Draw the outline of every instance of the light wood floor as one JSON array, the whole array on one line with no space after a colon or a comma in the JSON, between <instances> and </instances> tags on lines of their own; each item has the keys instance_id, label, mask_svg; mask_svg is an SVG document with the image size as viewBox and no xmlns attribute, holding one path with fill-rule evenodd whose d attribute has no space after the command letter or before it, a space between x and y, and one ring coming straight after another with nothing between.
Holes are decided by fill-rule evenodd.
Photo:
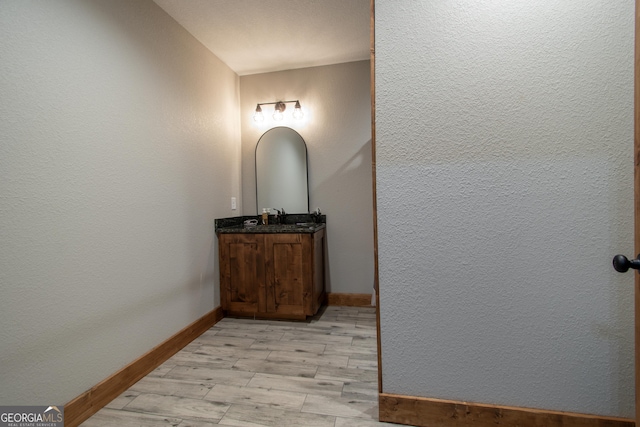
<instances>
[{"instance_id":1,"label":"light wood floor","mask_svg":"<svg viewBox=\"0 0 640 427\"><path fill-rule=\"evenodd\" d=\"M158 426L201 427L216 425L245 426L364 427L397 425L378 422L377 393L377 364L375 326L375 308L328 307L307 323L225 318L81 425L85 427L104 426L135 427Z\"/></svg>"}]
</instances>

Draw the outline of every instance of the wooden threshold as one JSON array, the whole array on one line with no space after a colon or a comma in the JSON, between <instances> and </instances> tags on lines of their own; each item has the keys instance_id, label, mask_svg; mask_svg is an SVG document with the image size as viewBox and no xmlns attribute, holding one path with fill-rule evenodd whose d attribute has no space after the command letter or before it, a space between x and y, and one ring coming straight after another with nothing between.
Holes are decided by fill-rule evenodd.
<instances>
[{"instance_id":1,"label":"wooden threshold","mask_svg":"<svg viewBox=\"0 0 640 427\"><path fill-rule=\"evenodd\" d=\"M372 294L363 294L341 293L327 293L327 305L332 306L342 306L365 307L371 307Z\"/></svg>"},{"instance_id":2,"label":"wooden threshold","mask_svg":"<svg viewBox=\"0 0 640 427\"><path fill-rule=\"evenodd\" d=\"M508 427L512 426L525 427L631 427L636 425L632 419L605 417L593 415L525 408L473 403L380 393L379 397L379 421L423 427L494 427L499 426Z\"/></svg>"},{"instance_id":3,"label":"wooden threshold","mask_svg":"<svg viewBox=\"0 0 640 427\"><path fill-rule=\"evenodd\" d=\"M75 427L79 425L115 398L168 359L223 318L223 312L221 308L217 307L131 363L64 405L65 427Z\"/></svg>"}]
</instances>

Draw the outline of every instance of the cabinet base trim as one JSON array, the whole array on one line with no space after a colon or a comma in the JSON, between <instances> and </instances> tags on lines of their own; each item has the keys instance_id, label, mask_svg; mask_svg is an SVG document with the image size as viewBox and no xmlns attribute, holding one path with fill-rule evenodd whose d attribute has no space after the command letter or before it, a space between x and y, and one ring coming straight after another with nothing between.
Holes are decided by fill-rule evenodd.
<instances>
[{"instance_id":1,"label":"cabinet base trim","mask_svg":"<svg viewBox=\"0 0 640 427\"><path fill-rule=\"evenodd\" d=\"M261 312L251 313L244 311L224 310L224 317L254 318L264 320L306 320L309 316L304 314L278 313Z\"/></svg>"},{"instance_id":2,"label":"cabinet base trim","mask_svg":"<svg viewBox=\"0 0 640 427\"><path fill-rule=\"evenodd\" d=\"M327 302L329 306L343 306L366 307L371 307L372 294L363 294L341 293L327 293Z\"/></svg>"},{"instance_id":3,"label":"cabinet base trim","mask_svg":"<svg viewBox=\"0 0 640 427\"><path fill-rule=\"evenodd\" d=\"M223 318L223 312L221 308L217 307L137 359L64 405L65 427L75 427L79 425L131 386L164 362L181 349L214 325Z\"/></svg>"},{"instance_id":4,"label":"cabinet base trim","mask_svg":"<svg viewBox=\"0 0 640 427\"><path fill-rule=\"evenodd\" d=\"M379 393L379 418L381 422L386 422L423 427L435 426L444 427L487 427L504 426L533 427L543 426L548 427L632 427L636 425L632 419L607 417L593 415L517 407L513 407L445 400L381 393Z\"/></svg>"}]
</instances>

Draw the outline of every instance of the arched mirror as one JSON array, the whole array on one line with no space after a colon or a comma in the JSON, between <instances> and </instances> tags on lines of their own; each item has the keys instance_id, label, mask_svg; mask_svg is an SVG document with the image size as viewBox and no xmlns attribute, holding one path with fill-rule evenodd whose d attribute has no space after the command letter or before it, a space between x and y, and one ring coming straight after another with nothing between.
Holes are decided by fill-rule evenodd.
<instances>
[{"instance_id":1,"label":"arched mirror","mask_svg":"<svg viewBox=\"0 0 640 427\"><path fill-rule=\"evenodd\" d=\"M257 214L262 213L262 208L282 208L288 213L309 213L309 208L307 158L307 151L304 139L294 130L288 127L275 127L264 133L257 143L255 156L256 162Z\"/></svg>"}]
</instances>

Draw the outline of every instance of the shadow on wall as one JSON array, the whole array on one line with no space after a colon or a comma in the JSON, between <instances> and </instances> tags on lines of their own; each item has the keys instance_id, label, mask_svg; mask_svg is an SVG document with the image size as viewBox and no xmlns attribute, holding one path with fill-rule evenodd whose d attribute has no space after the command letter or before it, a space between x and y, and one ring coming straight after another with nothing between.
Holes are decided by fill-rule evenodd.
<instances>
[{"instance_id":1,"label":"shadow on wall","mask_svg":"<svg viewBox=\"0 0 640 427\"><path fill-rule=\"evenodd\" d=\"M616 380L611 382L611 395L616 397L617 406L619 411L625 411L623 404L628 397L631 391L624 385L628 375L633 371L633 366L625 366L624 359L624 355L630 355L634 354L634 342L633 329L624 327L630 321L627 313L631 312L631 316L633 316L633 304L632 299L627 297L625 292L628 288L628 283L621 283L617 280L611 292L613 294L609 302L611 311L614 315L610 322L605 322L592 324L590 329L595 336L602 340L610 342L610 346L618 351L610 353L611 365L615 367L614 375ZM632 333L627 333L630 329ZM640 392L638 389L636 393Z\"/></svg>"},{"instance_id":2,"label":"shadow on wall","mask_svg":"<svg viewBox=\"0 0 640 427\"><path fill-rule=\"evenodd\" d=\"M171 25L163 26L162 37L148 29L159 23L173 21L161 8L134 2L122 2L126 7L114 6L112 0L102 0L80 5L117 29L138 56L135 60L157 71L147 77L159 83L155 87L166 87L166 92L153 92L148 99L137 100L138 104L162 104L168 99L178 107L153 110L159 115L154 119L165 124L157 127L165 130L142 141L132 141L132 146L142 146L154 155L139 159L154 176L146 178L155 183L155 192L147 192L155 208L155 216L167 216L169 229L183 241L184 251L175 255L187 269L188 281L193 284L199 283L200 298L192 300L190 309L196 318L208 312L219 304L219 288L217 250L217 240L213 231L213 218L227 216L221 200L228 200L227 195L232 191L220 180L235 175L235 169L229 166L228 158L235 158L234 145L228 142L230 134L239 140L239 121L233 125L228 112L235 106L238 78L228 87L221 83L205 84L214 73L221 81L234 73L201 45L182 27ZM210 228L205 232L210 236L205 242L203 225ZM167 61L167 52L172 52L173 60ZM133 71L126 69L121 71L126 76ZM184 111L182 115L176 114L181 105ZM128 66L136 71L136 61ZM148 21L141 26L140 17ZM179 57L173 56L175 52L181 52Z\"/></svg>"},{"instance_id":3,"label":"shadow on wall","mask_svg":"<svg viewBox=\"0 0 640 427\"><path fill-rule=\"evenodd\" d=\"M371 293L373 289L374 272L373 235L373 219L372 170L371 140L367 140L356 153L346 160L338 170L312 191L314 202L327 214L326 261L326 292L349 293ZM349 283L332 283L332 270L337 272L335 276L348 278ZM311 205L312 211L316 207Z\"/></svg>"}]
</instances>

